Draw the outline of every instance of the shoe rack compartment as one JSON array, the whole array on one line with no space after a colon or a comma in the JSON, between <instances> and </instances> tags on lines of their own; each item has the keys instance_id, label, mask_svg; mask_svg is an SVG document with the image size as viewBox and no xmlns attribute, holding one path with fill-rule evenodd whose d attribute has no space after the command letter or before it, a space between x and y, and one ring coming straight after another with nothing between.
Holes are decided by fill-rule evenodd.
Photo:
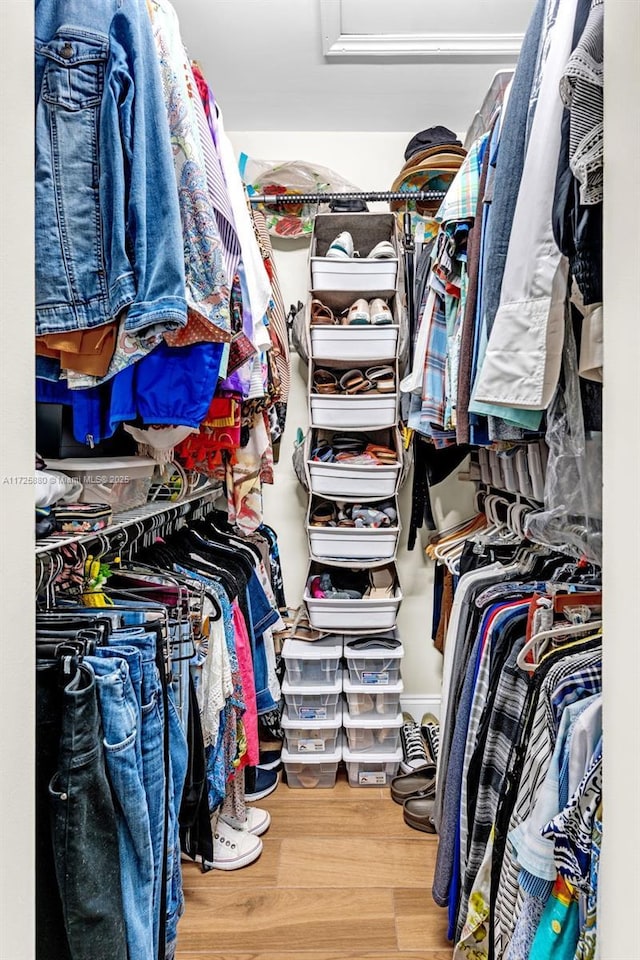
<instances>
[{"instance_id":1,"label":"shoe rack compartment","mask_svg":"<svg viewBox=\"0 0 640 960\"><path fill-rule=\"evenodd\" d=\"M374 497L380 500L393 497L399 485L402 459L402 443L399 431L395 430L370 431L368 435L371 442L388 446L396 450L397 463L385 465L351 464L347 462L324 462L311 460L311 451L332 434L324 430L310 430L307 435L307 448L306 455L310 489L312 493L335 498L357 500Z\"/></svg>"},{"instance_id":2,"label":"shoe rack compartment","mask_svg":"<svg viewBox=\"0 0 640 960\"><path fill-rule=\"evenodd\" d=\"M398 419L398 371L396 362L384 365L392 368L394 372L395 388L393 393L381 393L374 390L356 394L349 394L342 392L339 383L341 377L354 366L348 361L328 361L319 365L309 363L309 389L310 423L312 427L340 430L394 428ZM336 393L315 393L313 381L318 366L333 373L338 381ZM364 376L367 367L372 366L367 364L362 368Z\"/></svg>"},{"instance_id":3,"label":"shoe rack compartment","mask_svg":"<svg viewBox=\"0 0 640 960\"><path fill-rule=\"evenodd\" d=\"M311 524L312 513L318 501L311 497L307 519L307 531L312 558L340 563L354 561L369 563L395 559L401 529L397 499L393 501L398 519L395 526L374 528L360 527L320 526Z\"/></svg>"},{"instance_id":4,"label":"shoe rack compartment","mask_svg":"<svg viewBox=\"0 0 640 960\"><path fill-rule=\"evenodd\" d=\"M313 597L306 586L303 598L311 625L316 629L337 632L362 633L391 630L395 625L398 611L403 597L397 576L396 564L391 564L395 586L395 595L381 598L338 599ZM307 578L323 572L323 567L312 564Z\"/></svg>"},{"instance_id":5,"label":"shoe rack compartment","mask_svg":"<svg viewBox=\"0 0 640 960\"><path fill-rule=\"evenodd\" d=\"M310 355L316 360L329 361L333 360L358 361L390 361L396 358L401 319L399 298L394 290L374 290L368 293L366 299L370 300L380 296L388 302L394 323L386 325L311 324L311 298L317 298L326 306L330 308L338 320L343 311L347 310L362 295L362 291L351 289L341 293L312 291L309 295L306 306L306 324L310 339Z\"/></svg>"},{"instance_id":6,"label":"shoe rack compartment","mask_svg":"<svg viewBox=\"0 0 640 960\"><path fill-rule=\"evenodd\" d=\"M399 260L396 222L393 214L350 213L346 214L321 214L316 217L310 249L310 270L313 291L325 291L348 290L368 293L377 290L387 291L387 296L395 291L398 276ZM360 256L342 259L327 258L326 254L332 242L342 231L348 231L353 238L354 250L359 252ZM380 241L390 241L397 251L394 259L368 259L367 255Z\"/></svg>"}]
</instances>

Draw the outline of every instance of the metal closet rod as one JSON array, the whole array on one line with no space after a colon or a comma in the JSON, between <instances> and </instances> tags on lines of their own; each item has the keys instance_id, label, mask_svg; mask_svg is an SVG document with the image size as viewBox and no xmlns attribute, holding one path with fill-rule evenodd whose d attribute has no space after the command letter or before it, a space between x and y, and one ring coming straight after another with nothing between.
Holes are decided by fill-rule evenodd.
<instances>
[{"instance_id":1,"label":"metal closet rod","mask_svg":"<svg viewBox=\"0 0 640 960\"><path fill-rule=\"evenodd\" d=\"M384 191L352 192L289 193L269 194L257 194L249 195L248 198L251 203L261 203L271 205L305 203L326 203L333 200L348 199L355 199L365 201L403 201L416 200L423 201L444 199L447 191L428 190L426 191Z\"/></svg>"}]
</instances>

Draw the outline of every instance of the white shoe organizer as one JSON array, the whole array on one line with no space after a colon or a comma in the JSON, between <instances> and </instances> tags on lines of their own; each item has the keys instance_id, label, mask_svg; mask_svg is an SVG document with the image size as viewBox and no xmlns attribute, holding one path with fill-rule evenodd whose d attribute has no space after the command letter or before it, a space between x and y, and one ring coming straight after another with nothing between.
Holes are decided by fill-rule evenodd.
<instances>
[{"instance_id":1,"label":"white shoe organizer","mask_svg":"<svg viewBox=\"0 0 640 960\"><path fill-rule=\"evenodd\" d=\"M289 788L330 788L335 784L338 766L345 757L350 785L386 785L397 772L401 760L400 735L402 720L400 709L402 647L350 650L346 663L344 654L349 638L388 633L397 638L396 621L402 595L395 563L401 529L397 496L402 473L403 443L397 426L402 342L406 343L406 314L396 221L394 214L322 214L316 217L309 259L309 295L305 310L309 370L308 397L310 426L303 449L307 484L310 494L306 522L310 559L307 581L321 572L332 573L334 586L340 587L339 568L368 571L364 576L365 585L377 568L389 567L393 575L393 589L354 599L312 596L308 585L303 597L311 627L331 634L321 641L286 641L282 652L286 668L282 691L287 706L281 722L286 736L282 757ZM388 463L314 460L311 453L322 445L330 443L334 434L354 434L369 444L390 448L396 459ZM346 371L356 369L364 374L373 366L391 366L395 381L393 392L345 393L338 383ZM338 511L353 503L374 508L383 501L392 501L397 516L388 527L338 525ZM352 304L361 297L369 304L380 297L389 306L391 324L348 324L345 319ZM342 259L326 257L330 244L345 230L351 234L358 256ZM335 393L314 391L314 374L319 370L329 370L336 378ZM311 523L321 498L332 502L335 525ZM332 313L335 322L311 324L312 300L317 300ZM382 240L391 243L397 255L389 259L373 259L367 256ZM343 713L343 690L347 700Z\"/></svg>"}]
</instances>

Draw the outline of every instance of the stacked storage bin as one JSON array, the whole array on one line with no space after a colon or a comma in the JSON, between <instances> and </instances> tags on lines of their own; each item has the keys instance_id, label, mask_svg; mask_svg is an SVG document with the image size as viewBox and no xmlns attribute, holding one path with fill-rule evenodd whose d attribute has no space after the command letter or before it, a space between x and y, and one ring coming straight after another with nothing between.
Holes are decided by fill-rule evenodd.
<instances>
[{"instance_id":1,"label":"stacked storage bin","mask_svg":"<svg viewBox=\"0 0 640 960\"><path fill-rule=\"evenodd\" d=\"M342 737L343 637L331 636L313 643L288 638L283 645L282 656L285 663L285 674L282 689L285 700L285 707L281 722L285 735L282 759L289 786L293 788L315 787L328 788L335 786L338 765L342 757Z\"/></svg>"},{"instance_id":2,"label":"stacked storage bin","mask_svg":"<svg viewBox=\"0 0 640 960\"><path fill-rule=\"evenodd\" d=\"M363 572L363 581L375 587L379 581L390 585L388 590L373 589L359 600L312 595L308 585L303 596L311 625L340 639L345 654L343 735L335 741L346 763L350 785L385 784L396 774L402 755L400 740L401 647L395 626L402 597L395 560L401 528L397 496L402 466L402 441L397 427L399 391L399 353L404 329L402 283L395 217L391 214L322 214L316 218L310 256L310 287L306 311L309 363L309 429L305 449L306 473L310 493L307 522L310 562L308 580L338 568ZM313 458L313 451L344 432L395 451L396 461L377 463ZM313 390L318 370L329 371L338 383L347 370L359 370L363 375L382 366L387 370L387 390L350 394L340 390L323 394ZM390 526L319 525L313 522L317 512L328 501L338 516L356 504L377 509L377 504L392 503L395 516ZM325 735L307 738L291 725L295 684L287 661L285 686L287 746L283 759L289 780L305 786L293 768L293 743L327 742ZM389 307L392 323L348 325L342 317L359 297L370 303L380 297ZM342 231L350 232L358 258L334 259L325 257L330 245ZM383 631L398 646L355 650L348 645L357 637L372 641ZM397 257L377 260L366 255L383 240L392 243ZM333 323L312 324L312 303L317 312L320 303ZM303 775L301 779L310 785L319 778ZM307 649L329 641L303 644Z\"/></svg>"},{"instance_id":3,"label":"stacked storage bin","mask_svg":"<svg viewBox=\"0 0 640 960\"><path fill-rule=\"evenodd\" d=\"M401 721L400 698L402 692L401 663L404 651L396 630L382 635L332 636L313 642L287 638L282 653L286 668L282 690L286 704L281 723L286 736L282 757L289 787L334 787L340 761L345 760L349 784L353 786L386 786L397 772L402 755L400 736Z\"/></svg>"}]
</instances>

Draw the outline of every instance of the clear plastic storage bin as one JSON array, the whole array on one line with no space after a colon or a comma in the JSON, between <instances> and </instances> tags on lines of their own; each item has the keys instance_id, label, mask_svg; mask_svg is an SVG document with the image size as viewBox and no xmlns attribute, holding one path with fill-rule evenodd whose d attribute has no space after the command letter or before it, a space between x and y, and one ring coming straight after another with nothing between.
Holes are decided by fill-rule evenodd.
<instances>
[{"instance_id":1,"label":"clear plastic storage bin","mask_svg":"<svg viewBox=\"0 0 640 960\"><path fill-rule=\"evenodd\" d=\"M400 697L404 689L402 679L393 685L385 686L354 684L345 675L343 684L349 712L352 717L373 715L379 718L386 717L395 717L400 710Z\"/></svg>"},{"instance_id":2,"label":"clear plastic storage bin","mask_svg":"<svg viewBox=\"0 0 640 960\"><path fill-rule=\"evenodd\" d=\"M342 742L340 738L333 753L323 754L310 754L302 759L299 754L293 754L286 747L282 751L282 758L288 786L293 789L302 788L310 789L311 788L328 789L335 786L338 766L342 758Z\"/></svg>"},{"instance_id":3,"label":"clear plastic storage bin","mask_svg":"<svg viewBox=\"0 0 640 960\"><path fill-rule=\"evenodd\" d=\"M343 651L343 642L342 637L333 636L311 642L287 638L283 644L282 655L286 665L286 678L292 686L307 685L323 685L330 686L335 684Z\"/></svg>"},{"instance_id":4,"label":"clear plastic storage bin","mask_svg":"<svg viewBox=\"0 0 640 960\"><path fill-rule=\"evenodd\" d=\"M153 459L142 457L124 457L117 459L108 458L47 460L48 467L66 474L83 483L83 489L78 502L89 503L99 502L109 504L115 514L146 504L156 464Z\"/></svg>"},{"instance_id":5,"label":"clear plastic storage bin","mask_svg":"<svg viewBox=\"0 0 640 960\"><path fill-rule=\"evenodd\" d=\"M336 680L333 685L292 685L285 676L282 686L282 690L289 716L301 720L333 720L337 717L343 678L340 670Z\"/></svg>"},{"instance_id":6,"label":"clear plastic storage bin","mask_svg":"<svg viewBox=\"0 0 640 960\"><path fill-rule=\"evenodd\" d=\"M342 723L342 705L339 704L336 716L330 720L321 720L305 721L290 717L286 707L280 722L285 733L285 746L289 753L296 756L303 754L328 754L336 751Z\"/></svg>"},{"instance_id":7,"label":"clear plastic storage bin","mask_svg":"<svg viewBox=\"0 0 640 960\"><path fill-rule=\"evenodd\" d=\"M397 775L402 756L401 748L394 752L369 754L355 753L345 746L343 750L343 758L346 764L348 779L350 786L386 786Z\"/></svg>"},{"instance_id":8,"label":"clear plastic storage bin","mask_svg":"<svg viewBox=\"0 0 640 960\"><path fill-rule=\"evenodd\" d=\"M354 684L373 685L395 685L401 677L401 661L404 655L404 649L401 643L392 649L381 646L369 646L365 649L355 649L350 647L348 638L343 649L349 674L349 678ZM388 635L397 639L397 630ZM371 644L375 643L375 637L370 637Z\"/></svg>"},{"instance_id":9,"label":"clear plastic storage bin","mask_svg":"<svg viewBox=\"0 0 640 960\"><path fill-rule=\"evenodd\" d=\"M346 731L347 743L350 751L355 753L382 754L396 753L401 746L400 737L400 731L403 722L402 714L398 713L395 717L382 718L375 714L353 717L346 711L343 716L343 724Z\"/></svg>"}]
</instances>

